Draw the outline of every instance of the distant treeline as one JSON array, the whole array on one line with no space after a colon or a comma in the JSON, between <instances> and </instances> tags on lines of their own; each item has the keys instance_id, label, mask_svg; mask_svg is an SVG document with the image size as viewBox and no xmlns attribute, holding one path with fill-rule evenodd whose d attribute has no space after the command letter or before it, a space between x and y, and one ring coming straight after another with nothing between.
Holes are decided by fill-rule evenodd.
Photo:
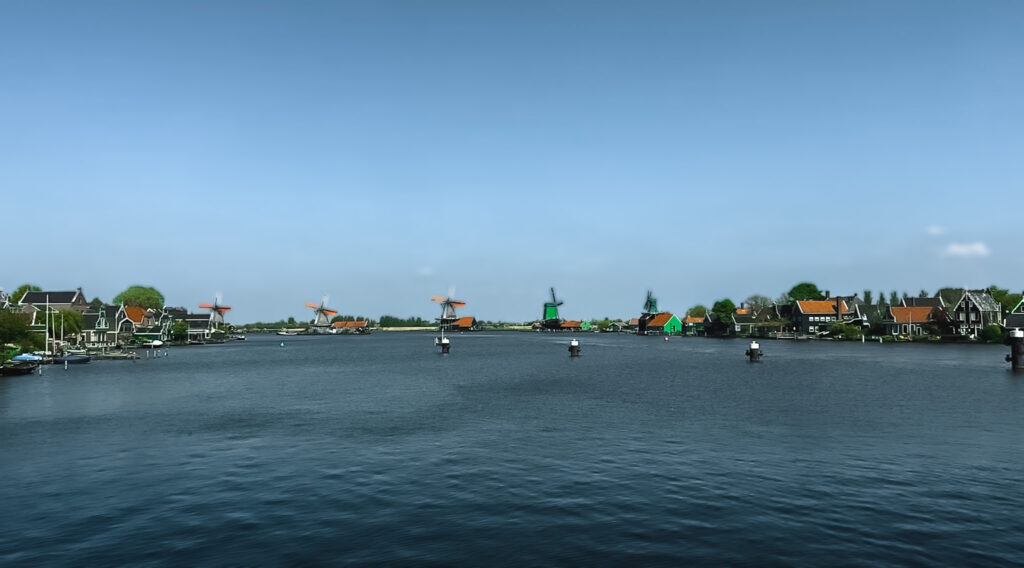
<instances>
[{"instance_id":1,"label":"distant treeline","mask_svg":"<svg viewBox=\"0 0 1024 568\"><path fill-rule=\"evenodd\" d=\"M428 327L438 325L434 320L425 320L419 317L406 318L406 319L388 315L382 315L379 321L380 327Z\"/></svg>"}]
</instances>

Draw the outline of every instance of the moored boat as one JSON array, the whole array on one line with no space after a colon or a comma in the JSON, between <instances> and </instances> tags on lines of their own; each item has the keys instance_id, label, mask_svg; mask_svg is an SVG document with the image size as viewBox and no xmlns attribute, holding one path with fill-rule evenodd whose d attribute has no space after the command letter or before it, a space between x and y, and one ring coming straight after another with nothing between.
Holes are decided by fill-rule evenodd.
<instances>
[{"instance_id":1,"label":"moored boat","mask_svg":"<svg viewBox=\"0 0 1024 568\"><path fill-rule=\"evenodd\" d=\"M32 374L39 367L39 363L34 361L9 361L0 365L0 376L19 376Z\"/></svg>"},{"instance_id":2,"label":"moored boat","mask_svg":"<svg viewBox=\"0 0 1024 568\"><path fill-rule=\"evenodd\" d=\"M60 364L64 363L69 364L83 364L91 361L91 356L82 354L67 354L67 355L56 357L52 360L56 364Z\"/></svg>"}]
</instances>

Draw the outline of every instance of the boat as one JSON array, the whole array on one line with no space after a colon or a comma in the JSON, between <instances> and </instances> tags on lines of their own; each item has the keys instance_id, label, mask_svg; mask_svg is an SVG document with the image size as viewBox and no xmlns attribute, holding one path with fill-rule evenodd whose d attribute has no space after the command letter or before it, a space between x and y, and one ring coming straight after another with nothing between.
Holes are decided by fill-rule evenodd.
<instances>
[{"instance_id":1,"label":"boat","mask_svg":"<svg viewBox=\"0 0 1024 568\"><path fill-rule=\"evenodd\" d=\"M297 334L296 332L280 331L276 332L276 335L285 336L296 336Z\"/></svg>"},{"instance_id":2,"label":"boat","mask_svg":"<svg viewBox=\"0 0 1024 568\"><path fill-rule=\"evenodd\" d=\"M66 363L67 364L83 364L91 361L91 356L82 354L69 354L59 357L55 357L52 361L56 364Z\"/></svg>"},{"instance_id":3,"label":"boat","mask_svg":"<svg viewBox=\"0 0 1024 568\"><path fill-rule=\"evenodd\" d=\"M43 361L43 357L39 355L28 353L23 353L12 357L12 361L19 362L32 362L39 363Z\"/></svg>"},{"instance_id":4,"label":"boat","mask_svg":"<svg viewBox=\"0 0 1024 568\"><path fill-rule=\"evenodd\" d=\"M32 374L38 369L40 363L33 361L9 361L0 365L0 376L20 376Z\"/></svg>"}]
</instances>

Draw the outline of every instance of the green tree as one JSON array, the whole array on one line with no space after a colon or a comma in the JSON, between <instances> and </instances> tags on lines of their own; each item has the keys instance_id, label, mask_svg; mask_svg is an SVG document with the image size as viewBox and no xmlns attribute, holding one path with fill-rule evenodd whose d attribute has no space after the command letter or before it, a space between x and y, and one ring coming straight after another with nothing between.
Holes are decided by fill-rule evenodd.
<instances>
[{"instance_id":1,"label":"green tree","mask_svg":"<svg viewBox=\"0 0 1024 568\"><path fill-rule=\"evenodd\" d=\"M889 302L891 306L896 306L900 304L900 300L898 295L896 291L892 291L889 298Z\"/></svg>"},{"instance_id":2,"label":"green tree","mask_svg":"<svg viewBox=\"0 0 1024 568\"><path fill-rule=\"evenodd\" d=\"M1004 314L1012 311L1020 302L1022 297L1021 294L1011 293L1007 289L1003 289L993 285L989 287L990 293L995 301L1001 305Z\"/></svg>"},{"instance_id":3,"label":"green tree","mask_svg":"<svg viewBox=\"0 0 1024 568\"><path fill-rule=\"evenodd\" d=\"M90 307L93 311L97 311L103 308L105 304L99 297L94 297L90 303Z\"/></svg>"},{"instance_id":4,"label":"green tree","mask_svg":"<svg viewBox=\"0 0 1024 568\"><path fill-rule=\"evenodd\" d=\"M698 317L702 318L705 317L708 311L706 307L699 304L692 307L687 311L687 315L694 317Z\"/></svg>"},{"instance_id":5,"label":"green tree","mask_svg":"<svg viewBox=\"0 0 1024 568\"><path fill-rule=\"evenodd\" d=\"M722 299L713 304L711 311L714 315L714 320L711 326L711 334L720 336L732 334L732 318L735 313L736 307L734 303L729 299Z\"/></svg>"},{"instance_id":6,"label":"green tree","mask_svg":"<svg viewBox=\"0 0 1024 568\"><path fill-rule=\"evenodd\" d=\"M796 285L788 292L788 296L794 301L811 300L820 300L824 299L824 296L815 284L808 282L803 282Z\"/></svg>"},{"instance_id":7,"label":"green tree","mask_svg":"<svg viewBox=\"0 0 1024 568\"><path fill-rule=\"evenodd\" d=\"M872 305L873 301L872 302L873 298L871 290L865 289L863 292L863 300L866 305Z\"/></svg>"},{"instance_id":8,"label":"green tree","mask_svg":"<svg viewBox=\"0 0 1024 568\"><path fill-rule=\"evenodd\" d=\"M40 287L36 285L27 283L18 287L10 296L10 301L13 303L20 303L22 299L27 292L34 291L43 291Z\"/></svg>"},{"instance_id":9,"label":"green tree","mask_svg":"<svg viewBox=\"0 0 1024 568\"><path fill-rule=\"evenodd\" d=\"M113 301L115 305L120 304L145 308L160 309L164 307L164 296L154 288L134 284L116 296Z\"/></svg>"},{"instance_id":10,"label":"green tree","mask_svg":"<svg viewBox=\"0 0 1024 568\"><path fill-rule=\"evenodd\" d=\"M65 338L71 338L75 337L82 332L83 326L83 320L82 315L75 311L69 310L60 310L51 313L49 319L49 327L51 335L55 336L63 331Z\"/></svg>"},{"instance_id":11,"label":"green tree","mask_svg":"<svg viewBox=\"0 0 1024 568\"><path fill-rule=\"evenodd\" d=\"M44 339L43 335L32 331L29 327L29 320L27 315L0 309L0 344L11 344L19 346L22 350L29 351L43 348Z\"/></svg>"},{"instance_id":12,"label":"green tree","mask_svg":"<svg viewBox=\"0 0 1024 568\"><path fill-rule=\"evenodd\" d=\"M186 341L188 338L188 333L189 327L187 322L182 320L177 320L172 323L170 327L170 333L172 341Z\"/></svg>"}]
</instances>

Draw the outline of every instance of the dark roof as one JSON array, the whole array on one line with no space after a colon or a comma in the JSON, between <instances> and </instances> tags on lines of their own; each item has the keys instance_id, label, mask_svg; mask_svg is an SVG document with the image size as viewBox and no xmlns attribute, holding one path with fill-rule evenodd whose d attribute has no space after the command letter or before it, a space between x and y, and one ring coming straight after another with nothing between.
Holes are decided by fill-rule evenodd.
<instances>
[{"instance_id":1,"label":"dark roof","mask_svg":"<svg viewBox=\"0 0 1024 568\"><path fill-rule=\"evenodd\" d=\"M31 291L26 293L20 301L20 303L40 304L44 304L48 302L52 304L71 304L79 293L76 289L75 291Z\"/></svg>"},{"instance_id":2,"label":"dark roof","mask_svg":"<svg viewBox=\"0 0 1024 568\"><path fill-rule=\"evenodd\" d=\"M945 307L941 297L936 296L934 297L911 297L903 298L902 302L905 307Z\"/></svg>"},{"instance_id":3,"label":"dark roof","mask_svg":"<svg viewBox=\"0 0 1024 568\"><path fill-rule=\"evenodd\" d=\"M1024 329L1024 313L1014 313L1007 316L1005 328L1017 328Z\"/></svg>"}]
</instances>

